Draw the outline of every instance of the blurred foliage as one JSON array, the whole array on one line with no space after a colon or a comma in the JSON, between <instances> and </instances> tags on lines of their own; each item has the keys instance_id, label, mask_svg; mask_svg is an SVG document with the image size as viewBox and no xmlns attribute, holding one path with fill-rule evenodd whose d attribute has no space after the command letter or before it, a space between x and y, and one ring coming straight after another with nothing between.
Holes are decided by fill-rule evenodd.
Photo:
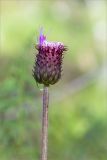
<instances>
[{"instance_id":1,"label":"blurred foliage","mask_svg":"<svg viewBox=\"0 0 107 160\"><path fill-rule=\"evenodd\" d=\"M44 0L36 1L0 0L0 16L1 22L0 31L1 29L0 38L0 48L1 46L0 55L0 160L35 160L39 159L40 153L40 140L42 103L40 98L42 94L40 90L41 86L37 86L32 76L32 67L34 63L34 54L36 53L35 46L39 32L39 28L43 26L48 39L54 41L58 40L64 42L69 49L64 59L64 67L63 76L60 82L54 86L51 87L50 94L51 95L51 90L55 91L56 95L59 90L63 89L66 84L69 85L74 80L82 75L101 67L104 63L106 58L105 52L105 42L103 39L103 30L102 22L99 28L99 23L105 20L105 9L104 11L105 1L94 1L75 0L77 1L69 0ZM99 75L94 82L74 94L69 94L65 91L65 98L58 102L54 97L50 98L53 99L52 104L50 100L49 121L49 147L48 154L49 160L107 160L107 115L106 100L107 88L104 82L106 77L99 73ZM92 17L89 15L93 13Z\"/></svg>"}]
</instances>

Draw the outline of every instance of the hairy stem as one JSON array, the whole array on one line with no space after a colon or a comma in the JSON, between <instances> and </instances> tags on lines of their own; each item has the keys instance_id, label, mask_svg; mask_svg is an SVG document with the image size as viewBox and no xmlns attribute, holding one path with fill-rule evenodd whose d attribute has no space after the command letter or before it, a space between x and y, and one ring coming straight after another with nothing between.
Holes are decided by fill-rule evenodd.
<instances>
[{"instance_id":1,"label":"hairy stem","mask_svg":"<svg viewBox=\"0 0 107 160\"><path fill-rule=\"evenodd\" d=\"M47 160L47 152L48 138L48 110L49 100L49 96L48 87L46 86L44 86L43 93L43 106L42 121L42 133L41 137L42 135L41 140L41 160Z\"/></svg>"}]
</instances>

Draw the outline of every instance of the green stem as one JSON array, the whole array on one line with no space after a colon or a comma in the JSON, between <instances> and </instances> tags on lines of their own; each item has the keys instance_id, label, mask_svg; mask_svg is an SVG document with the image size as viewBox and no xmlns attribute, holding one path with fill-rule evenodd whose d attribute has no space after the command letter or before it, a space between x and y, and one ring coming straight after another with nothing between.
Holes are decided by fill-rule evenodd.
<instances>
[{"instance_id":1,"label":"green stem","mask_svg":"<svg viewBox=\"0 0 107 160\"><path fill-rule=\"evenodd\" d=\"M41 160L47 160L47 150L48 146L47 148L48 142L48 112L49 98L49 94L48 87L46 86L44 86L43 93L43 106L42 121L42 133L41 137L42 135L41 140Z\"/></svg>"}]
</instances>

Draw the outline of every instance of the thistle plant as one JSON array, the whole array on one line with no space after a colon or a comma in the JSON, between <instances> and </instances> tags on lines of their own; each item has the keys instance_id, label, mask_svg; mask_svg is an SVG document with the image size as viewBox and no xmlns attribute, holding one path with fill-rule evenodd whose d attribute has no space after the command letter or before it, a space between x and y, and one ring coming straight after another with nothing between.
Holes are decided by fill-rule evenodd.
<instances>
[{"instance_id":1,"label":"thistle plant","mask_svg":"<svg viewBox=\"0 0 107 160\"><path fill-rule=\"evenodd\" d=\"M42 32L41 32L39 36L39 41L37 45L36 44L36 48L38 52L35 59L35 64L33 70L33 76L37 83L42 84L44 85L43 92L43 107L42 122L42 126L41 143L41 159L39 160L47 160L47 153L48 135L48 116L49 98L49 86L54 84L59 81L60 77L61 79L62 64L62 60L64 51L68 50L67 49L64 45L63 43L59 42L49 42L46 40L46 36L44 36Z\"/></svg>"}]
</instances>

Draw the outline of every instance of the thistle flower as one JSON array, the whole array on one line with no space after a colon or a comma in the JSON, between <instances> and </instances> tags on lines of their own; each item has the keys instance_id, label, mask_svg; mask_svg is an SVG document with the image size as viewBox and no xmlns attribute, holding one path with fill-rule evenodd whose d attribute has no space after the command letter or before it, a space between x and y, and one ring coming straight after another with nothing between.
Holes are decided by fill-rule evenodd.
<instances>
[{"instance_id":1,"label":"thistle flower","mask_svg":"<svg viewBox=\"0 0 107 160\"><path fill-rule=\"evenodd\" d=\"M46 40L46 36L43 35L41 31L39 38L39 42L36 46L37 51L38 49L38 54L36 55L35 64L33 70L33 76L37 83L44 84L43 95L43 106L42 123L41 141L41 156L40 160L47 160L47 153L48 131L48 113L49 97L49 93L48 88L49 90L49 85L53 85L54 84L59 80L61 76L62 64L63 52L67 50L65 46L60 42L49 42Z\"/></svg>"},{"instance_id":2,"label":"thistle flower","mask_svg":"<svg viewBox=\"0 0 107 160\"><path fill-rule=\"evenodd\" d=\"M62 64L63 52L67 50L63 43L59 42L49 42L46 40L46 36L44 36L41 32L39 38L39 42L36 46L37 51L38 49L38 55L37 53L35 63L33 71L33 76L36 81L37 82L46 86L52 85L56 83L61 77Z\"/></svg>"}]
</instances>

